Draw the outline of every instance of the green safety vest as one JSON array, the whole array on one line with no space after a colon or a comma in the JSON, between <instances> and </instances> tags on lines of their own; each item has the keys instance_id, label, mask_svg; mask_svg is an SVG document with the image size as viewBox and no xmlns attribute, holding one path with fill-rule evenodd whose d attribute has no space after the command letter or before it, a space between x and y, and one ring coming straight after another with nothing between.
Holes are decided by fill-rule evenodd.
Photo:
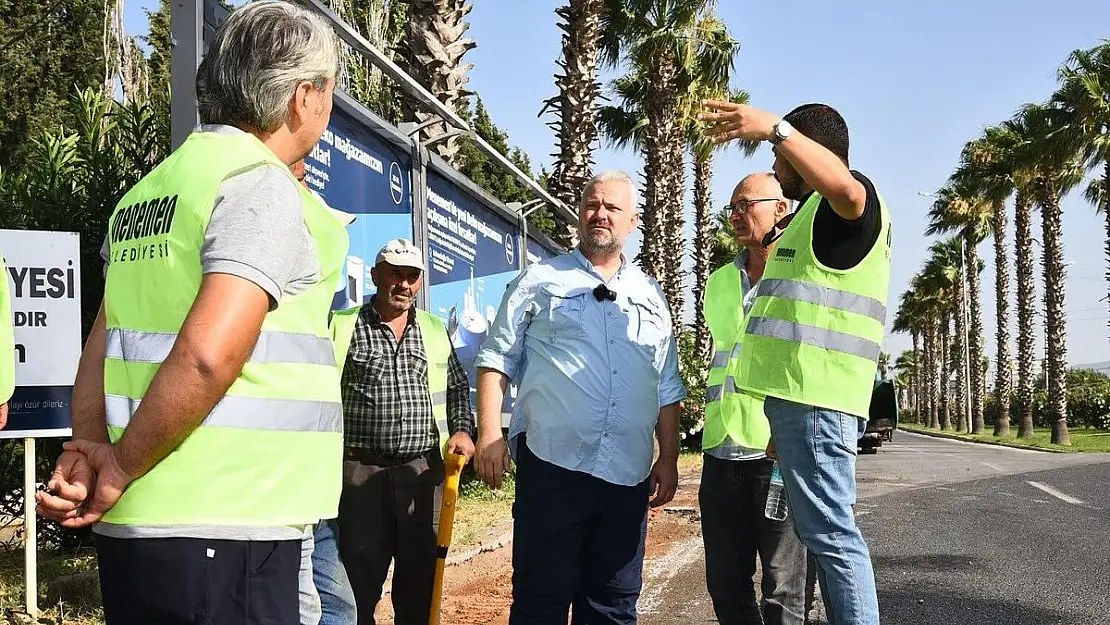
<instances>
[{"instance_id":1,"label":"green safety vest","mask_svg":"<svg viewBox=\"0 0 1110 625\"><path fill-rule=\"evenodd\" d=\"M705 318L713 339L713 355L707 379L705 417L702 444L703 450L720 446L728 436L742 448L764 450L770 438L769 424L763 412L763 402L761 397L743 391L737 387L734 375L742 349L740 341L745 316L743 308L744 293L741 260L739 256L735 261L714 271L707 281L703 306Z\"/></svg>"},{"instance_id":2,"label":"green safety vest","mask_svg":"<svg viewBox=\"0 0 1110 625\"><path fill-rule=\"evenodd\" d=\"M859 265L849 270L836 270L823 266L813 254L813 222L822 197L814 191L801 208L774 247L746 325L737 383L744 389L774 397L867 418L879 352L883 340L890 275L890 220L885 202L880 198L882 227L875 245Z\"/></svg>"},{"instance_id":3,"label":"green safety vest","mask_svg":"<svg viewBox=\"0 0 1110 625\"><path fill-rule=\"evenodd\" d=\"M0 254L0 310L0 404L8 402L14 393L15 383L15 347L13 323L13 314L8 284L9 277L5 261Z\"/></svg>"},{"instance_id":4,"label":"green safety vest","mask_svg":"<svg viewBox=\"0 0 1110 625\"><path fill-rule=\"evenodd\" d=\"M446 447L450 434L447 417L448 363L452 350L451 342L442 321L435 315L420 309L416 309L416 319L420 328L427 361L427 388L431 398L434 420L439 437L441 455L446 457ZM341 373L346 362L350 344L355 328L361 306L358 306L333 312L331 324L335 358Z\"/></svg>"},{"instance_id":5,"label":"green safety vest","mask_svg":"<svg viewBox=\"0 0 1110 625\"><path fill-rule=\"evenodd\" d=\"M348 246L347 230L300 184L304 222L315 244L322 279L305 292L283 298L280 306L266 315L255 348L234 383L197 429L148 473L132 483L103 520L117 525L160 525L301 526L336 516L342 481L342 418L339 373L330 339L328 313ZM220 183L232 175L268 164L288 168L253 135L199 132L190 135L184 143L122 198L109 221L110 258L105 284L106 339L104 383L109 437L118 441L171 348L198 293L202 278L200 254Z\"/></svg>"}]
</instances>

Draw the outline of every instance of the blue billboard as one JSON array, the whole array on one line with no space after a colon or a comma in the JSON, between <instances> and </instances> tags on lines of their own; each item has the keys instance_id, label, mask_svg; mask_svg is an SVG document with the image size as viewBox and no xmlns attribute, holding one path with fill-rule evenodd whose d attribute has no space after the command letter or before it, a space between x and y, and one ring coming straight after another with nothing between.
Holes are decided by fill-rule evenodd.
<instances>
[{"instance_id":1,"label":"blue billboard","mask_svg":"<svg viewBox=\"0 0 1110 625\"><path fill-rule=\"evenodd\" d=\"M529 265L554 257L558 253L553 251L546 246L530 236L527 241L527 260Z\"/></svg>"},{"instance_id":2,"label":"blue billboard","mask_svg":"<svg viewBox=\"0 0 1110 625\"><path fill-rule=\"evenodd\" d=\"M320 141L305 161L306 182L330 207L355 215L355 221L347 226L350 242L341 285L337 285L333 308L346 308L368 302L375 290L369 274L376 253L389 240L401 237L413 239L411 187L411 158L408 150L385 139L347 109L337 98L328 127Z\"/></svg>"},{"instance_id":3,"label":"blue billboard","mask_svg":"<svg viewBox=\"0 0 1110 625\"><path fill-rule=\"evenodd\" d=\"M476 377L473 361L495 317L505 288L520 272L520 231L516 222L492 208L474 193L465 191L445 175L431 168L427 172L428 271L429 310L440 317L446 325L456 352L470 379L473 403ZM513 392L507 393L503 412L507 415L511 409Z\"/></svg>"}]
</instances>

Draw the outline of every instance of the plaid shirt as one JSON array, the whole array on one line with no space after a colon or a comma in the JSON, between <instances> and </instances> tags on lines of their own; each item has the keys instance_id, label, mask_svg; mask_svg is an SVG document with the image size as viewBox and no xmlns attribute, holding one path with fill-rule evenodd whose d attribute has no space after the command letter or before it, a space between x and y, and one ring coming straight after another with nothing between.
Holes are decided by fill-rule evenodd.
<instances>
[{"instance_id":1,"label":"plaid shirt","mask_svg":"<svg viewBox=\"0 0 1110 625\"><path fill-rule=\"evenodd\" d=\"M358 315L342 377L342 392L345 444L349 447L359 448L374 456L399 459L414 457L437 448L439 442L427 380L427 360L420 327L416 322L415 309L410 313L406 329L399 342L372 304L365 304ZM452 348L448 363L447 415L450 433L467 432L473 439L476 435L476 425L469 398L469 385L466 373Z\"/></svg>"}]
</instances>

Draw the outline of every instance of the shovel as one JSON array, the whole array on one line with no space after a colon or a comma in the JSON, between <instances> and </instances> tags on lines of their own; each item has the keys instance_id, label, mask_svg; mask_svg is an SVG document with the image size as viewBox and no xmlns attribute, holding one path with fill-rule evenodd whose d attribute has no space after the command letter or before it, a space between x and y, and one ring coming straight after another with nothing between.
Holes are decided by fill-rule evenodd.
<instances>
[{"instance_id":1,"label":"shovel","mask_svg":"<svg viewBox=\"0 0 1110 625\"><path fill-rule=\"evenodd\" d=\"M466 462L466 456L446 453L444 458L445 480L438 526L436 564L431 608L429 618L429 625L438 625L439 621L443 578L446 559L451 541L453 521L458 495L458 490L461 472Z\"/></svg>"}]
</instances>

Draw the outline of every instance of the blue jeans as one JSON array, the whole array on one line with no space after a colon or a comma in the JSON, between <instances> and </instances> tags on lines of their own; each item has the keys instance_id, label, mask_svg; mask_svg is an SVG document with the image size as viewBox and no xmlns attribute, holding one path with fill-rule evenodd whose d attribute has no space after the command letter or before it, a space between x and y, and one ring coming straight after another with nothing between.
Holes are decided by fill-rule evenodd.
<instances>
[{"instance_id":1,"label":"blue jeans","mask_svg":"<svg viewBox=\"0 0 1110 625\"><path fill-rule=\"evenodd\" d=\"M299 584L300 608L300 625L355 625L357 621L356 605L353 591L340 558L337 543L337 522L333 519L317 522L313 536L305 538L302 544Z\"/></svg>"},{"instance_id":2,"label":"blue jeans","mask_svg":"<svg viewBox=\"0 0 1110 625\"><path fill-rule=\"evenodd\" d=\"M817 575L830 625L879 625L879 614L874 574L867 545L855 521L853 507L856 501L855 469L858 439L866 425L866 421L845 413L800 404L769 396L763 406L770 425L772 438L782 473L795 529L803 543L815 557L818 566Z\"/></svg>"}]
</instances>

